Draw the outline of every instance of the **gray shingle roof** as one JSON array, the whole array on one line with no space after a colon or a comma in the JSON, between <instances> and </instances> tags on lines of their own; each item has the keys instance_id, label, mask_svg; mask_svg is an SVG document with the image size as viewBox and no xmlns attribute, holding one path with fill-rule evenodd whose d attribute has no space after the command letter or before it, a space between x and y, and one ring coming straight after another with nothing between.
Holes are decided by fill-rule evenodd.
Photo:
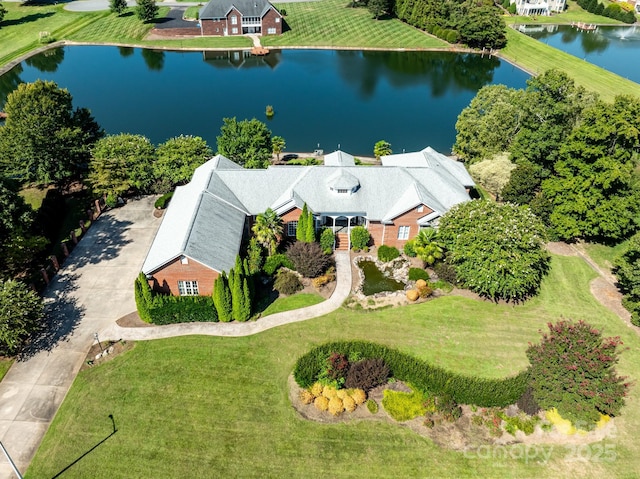
<instances>
[{"instance_id":1,"label":"gray shingle roof","mask_svg":"<svg viewBox=\"0 0 640 479\"><path fill-rule=\"evenodd\" d=\"M465 188L470 181L463 164L456 165L449 158L423 150L417 163L402 161L413 166L372 166L368 167L320 166L312 167L290 166L272 166L265 170L247 170L219 155L198 168L189 184L177 188L143 266L144 274L153 273L180 255L186 255L217 271L228 271L234 264L241 242L246 216L260 214L270 207L282 214L296 206L302 208L305 202L314 214L344 214L365 216L372 221L392 222L394 218L423 203L435 212L419 220L424 223L443 214L453 206L470 199ZM337 189L346 189L351 191L343 194Z\"/></svg>"},{"instance_id":2,"label":"gray shingle roof","mask_svg":"<svg viewBox=\"0 0 640 479\"><path fill-rule=\"evenodd\" d=\"M200 10L199 17L201 19L225 18L229 11L234 7L244 16L257 17L261 17L271 8L275 8L266 0L211 0Z\"/></svg>"}]
</instances>

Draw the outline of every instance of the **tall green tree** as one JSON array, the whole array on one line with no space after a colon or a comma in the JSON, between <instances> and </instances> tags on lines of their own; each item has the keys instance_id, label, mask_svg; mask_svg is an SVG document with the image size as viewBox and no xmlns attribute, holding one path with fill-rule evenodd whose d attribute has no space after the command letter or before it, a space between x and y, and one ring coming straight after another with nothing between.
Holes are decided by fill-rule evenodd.
<instances>
[{"instance_id":1,"label":"tall green tree","mask_svg":"<svg viewBox=\"0 0 640 479\"><path fill-rule=\"evenodd\" d=\"M311 243L316 241L315 220L312 212L308 210L307 214L307 218L305 222L305 242Z\"/></svg>"},{"instance_id":2,"label":"tall green tree","mask_svg":"<svg viewBox=\"0 0 640 479\"><path fill-rule=\"evenodd\" d=\"M367 8L372 15L373 15L374 19L378 20L382 16L388 13L390 9L390 4L389 0L367 0Z\"/></svg>"},{"instance_id":3,"label":"tall green tree","mask_svg":"<svg viewBox=\"0 0 640 479\"><path fill-rule=\"evenodd\" d=\"M154 0L137 0L136 14L139 19L144 22L147 23L153 20L158 14L159 8Z\"/></svg>"},{"instance_id":4,"label":"tall green tree","mask_svg":"<svg viewBox=\"0 0 640 479\"><path fill-rule=\"evenodd\" d=\"M473 2L469 2L472 7L468 9L467 13L459 18L458 30L462 41L472 48L482 48L497 49L502 48L507 44L506 33L506 25L498 9L493 6L488 5L476 7Z\"/></svg>"},{"instance_id":5,"label":"tall green tree","mask_svg":"<svg viewBox=\"0 0 640 479\"><path fill-rule=\"evenodd\" d=\"M269 256L272 256L275 252L283 231L283 225L282 220L275 211L270 208L268 208L264 213L258 214L252 228L252 230L256 238L267 250Z\"/></svg>"},{"instance_id":6,"label":"tall green tree","mask_svg":"<svg viewBox=\"0 0 640 479\"><path fill-rule=\"evenodd\" d=\"M229 322L233 319L231 291L229 287L229 282L226 274L224 270L216 280L214 284L213 298L218 317L221 322Z\"/></svg>"},{"instance_id":7,"label":"tall green tree","mask_svg":"<svg viewBox=\"0 0 640 479\"><path fill-rule=\"evenodd\" d=\"M119 16L123 14L127 7L127 1L125 0L110 0L109 4L110 12L115 13Z\"/></svg>"},{"instance_id":8,"label":"tall green tree","mask_svg":"<svg viewBox=\"0 0 640 479\"><path fill-rule=\"evenodd\" d=\"M0 149L3 153L0 163L0 173L20 176L26 180L42 184L55 183L64 184L79 176L90 155L90 147L105 134L86 109L73 109L71 94L65 89L61 89L53 82L39 80L33 83L20 84L17 89L8 95L4 110L8 116L4 126L0 126Z\"/></svg>"},{"instance_id":9,"label":"tall green tree","mask_svg":"<svg viewBox=\"0 0 640 479\"><path fill-rule=\"evenodd\" d=\"M286 143L284 138L280 136L273 136L272 139L272 149L273 153L277 155L277 161L281 160L280 159L280 154L283 152L286 147Z\"/></svg>"},{"instance_id":10,"label":"tall green tree","mask_svg":"<svg viewBox=\"0 0 640 479\"><path fill-rule=\"evenodd\" d=\"M302 211L298 219L296 230L296 240L306 242L306 223L308 219L308 213L307 204L305 203Z\"/></svg>"},{"instance_id":11,"label":"tall green tree","mask_svg":"<svg viewBox=\"0 0 640 479\"><path fill-rule=\"evenodd\" d=\"M260 273L264 261L263 252L263 248L258 241L256 237L252 237L249 242L248 251L247 249L248 274L254 276Z\"/></svg>"},{"instance_id":12,"label":"tall green tree","mask_svg":"<svg viewBox=\"0 0 640 479\"><path fill-rule=\"evenodd\" d=\"M27 339L43 327L42 319L44 315L43 301L37 294L22 283L12 280L0 281L0 353L7 355L17 354Z\"/></svg>"},{"instance_id":13,"label":"tall green tree","mask_svg":"<svg viewBox=\"0 0 640 479\"><path fill-rule=\"evenodd\" d=\"M143 193L148 191L154 180L153 165L156 157L155 148L147 138L140 135L122 134L108 136L97 142L92 151L92 158L90 162L88 180L94 191L100 194L107 194L120 195L132 189Z\"/></svg>"},{"instance_id":14,"label":"tall green tree","mask_svg":"<svg viewBox=\"0 0 640 479\"><path fill-rule=\"evenodd\" d=\"M220 134L217 138L217 143L218 153L239 164L247 168L266 168L269 166L273 150L272 143L271 132L264 123L256 119L238 121L234 118L224 118Z\"/></svg>"},{"instance_id":15,"label":"tall green tree","mask_svg":"<svg viewBox=\"0 0 640 479\"><path fill-rule=\"evenodd\" d=\"M557 235L562 239L583 238L605 241L619 241L629 236L637 229L640 216L640 192L637 173L637 152L640 145L640 100L627 96L618 96L612 104L599 102L583 114L582 122L573 132L561 150L559 159L554 166L553 175L542 183L542 192L554 208L549 221Z\"/></svg>"},{"instance_id":16,"label":"tall green tree","mask_svg":"<svg viewBox=\"0 0 640 479\"><path fill-rule=\"evenodd\" d=\"M623 305L631 314L631 321L635 326L640 326L640 233L636 233L630 240L625 250L620 257L615 259L615 266L613 271L618 280L618 286L623 295Z\"/></svg>"},{"instance_id":17,"label":"tall green tree","mask_svg":"<svg viewBox=\"0 0 640 479\"><path fill-rule=\"evenodd\" d=\"M156 150L157 159L154 163L154 174L156 178L165 178L169 180L172 185L184 184L190 181L195 169L207 161L212 155L212 151L207 144L201 137L181 135L170 139L159 145Z\"/></svg>"},{"instance_id":18,"label":"tall green tree","mask_svg":"<svg viewBox=\"0 0 640 479\"><path fill-rule=\"evenodd\" d=\"M376 159L379 161L381 156L391 155L392 153L391 144L384 140L381 140L375 143L373 152Z\"/></svg>"},{"instance_id":19,"label":"tall green tree","mask_svg":"<svg viewBox=\"0 0 640 479\"><path fill-rule=\"evenodd\" d=\"M442 217L439 225L438 236L447 250L447 262L455 268L458 281L471 290L485 297L496 300L502 299L514 301L520 301L536 293L544 276L548 273L550 258L545 248L546 238L546 228L527 206L519 207L510 203L500 204L488 201L475 200L455 206Z\"/></svg>"},{"instance_id":20,"label":"tall green tree","mask_svg":"<svg viewBox=\"0 0 640 479\"><path fill-rule=\"evenodd\" d=\"M544 333L540 344L530 345L526 353L531 365L530 371L533 394L536 401L543 409L556 408L561 415L584 429L595 426L601 415L617 416L624 404L624 399L629 387L624 378L617 375L615 367L619 359L618 346L622 345L622 341L617 337L603 338L601 332L592 326L582 321L575 323L567 321L560 321L555 324L548 323L549 333Z\"/></svg>"},{"instance_id":21,"label":"tall green tree","mask_svg":"<svg viewBox=\"0 0 640 479\"><path fill-rule=\"evenodd\" d=\"M251 315L251 298L246 278L243 273L243 266L239 256L237 256L235 267L230 270L229 278L234 278L230 283L232 307L232 315L234 320L242 322L247 321Z\"/></svg>"},{"instance_id":22,"label":"tall green tree","mask_svg":"<svg viewBox=\"0 0 640 479\"><path fill-rule=\"evenodd\" d=\"M48 244L46 239L33 233L34 215L32 210L12 186L6 181L0 179L0 248L3 253L3 259L0 263L0 277L12 277L24 271L32 258Z\"/></svg>"}]
</instances>

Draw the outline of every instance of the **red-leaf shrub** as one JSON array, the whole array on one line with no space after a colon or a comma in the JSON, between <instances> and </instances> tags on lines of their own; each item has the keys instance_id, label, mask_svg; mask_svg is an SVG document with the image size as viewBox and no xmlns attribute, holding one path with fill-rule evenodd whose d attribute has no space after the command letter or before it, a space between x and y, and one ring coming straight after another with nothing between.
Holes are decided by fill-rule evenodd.
<instances>
[{"instance_id":1,"label":"red-leaf shrub","mask_svg":"<svg viewBox=\"0 0 640 479\"><path fill-rule=\"evenodd\" d=\"M365 359L351 364L346 375L345 387L362 389L367 391L386 382L390 374L390 369L382 359Z\"/></svg>"}]
</instances>

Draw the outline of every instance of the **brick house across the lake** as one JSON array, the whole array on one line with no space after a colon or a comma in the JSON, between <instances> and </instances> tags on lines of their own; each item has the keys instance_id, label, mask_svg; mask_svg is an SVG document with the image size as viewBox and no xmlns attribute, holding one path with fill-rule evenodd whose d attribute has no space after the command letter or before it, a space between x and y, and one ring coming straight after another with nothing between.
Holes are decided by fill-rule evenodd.
<instances>
[{"instance_id":1,"label":"brick house across the lake","mask_svg":"<svg viewBox=\"0 0 640 479\"><path fill-rule=\"evenodd\" d=\"M282 35L283 18L279 11L270 3L266 0L211 0L199 11L199 17L202 35L224 36L231 35L257 34L266 35Z\"/></svg>"},{"instance_id":2,"label":"brick house across the lake","mask_svg":"<svg viewBox=\"0 0 640 479\"><path fill-rule=\"evenodd\" d=\"M199 294L210 295L217 275L233 267L243 239L248 237L255 217L269 208L277 212L284 222L284 235L295 239L297 222L305 204L314 215L317 229L331 228L336 236L336 249L349 249L350 230L358 224L369 229L373 245L390 245L400 248L423 227L435 225L440 217L455 205L470 200L468 192L475 184L463 165L429 148L418 152L382 157L382 166L355 166L354 157L340 150L326 156L324 166L272 166L267 169L246 169L220 155L197 168L189 184L177 187L142 268L154 290L177 295Z\"/></svg>"}]
</instances>

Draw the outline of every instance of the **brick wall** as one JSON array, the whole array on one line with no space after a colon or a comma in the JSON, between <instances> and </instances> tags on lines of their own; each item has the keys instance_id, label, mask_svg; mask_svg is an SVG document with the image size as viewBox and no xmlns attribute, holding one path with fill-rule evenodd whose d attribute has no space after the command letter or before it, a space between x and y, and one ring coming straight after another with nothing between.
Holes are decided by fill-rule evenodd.
<instances>
[{"instance_id":1,"label":"brick wall","mask_svg":"<svg viewBox=\"0 0 640 479\"><path fill-rule=\"evenodd\" d=\"M398 240L399 226L409 226L410 228L408 239L415 237L419 231L419 227L417 223L417 220L433 212L431 209L423 205L423 211L418 213L418 207L415 207L393 219L393 224L387 224L385 229L384 240L384 245L393 246L402 249L407 240Z\"/></svg>"},{"instance_id":2,"label":"brick wall","mask_svg":"<svg viewBox=\"0 0 640 479\"><path fill-rule=\"evenodd\" d=\"M242 15L237 9L233 8L228 14L226 18L227 18L227 35L242 35ZM236 21L236 25L232 24L232 17L235 16L237 20ZM237 29L235 34L234 32L233 28Z\"/></svg>"},{"instance_id":3,"label":"brick wall","mask_svg":"<svg viewBox=\"0 0 640 479\"><path fill-rule=\"evenodd\" d=\"M281 216L283 223L283 232L285 237L289 236L288 235L288 227L287 223L291 221L298 221L302 211L300 208L296 207ZM295 236L292 237L295 238Z\"/></svg>"},{"instance_id":4,"label":"brick wall","mask_svg":"<svg viewBox=\"0 0 640 479\"><path fill-rule=\"evenodd\" d=\"M371 241L374 246L379 246L382 244L384 225L380 222L369 222L368 227L369 232L371 237Z\"/></svg>"},{"instance_id":5,"label":"brick wall","mask_svg":"<svg viewBox=\"0 0 640 479\"><path fill-rule=\"evenodd\" d=\"M226 26L226 20L201 20L201 24L202 34L205 35L221 36L224 35L224 29Z\"/></svg>"},{"instance_id":6,"label":"brick wall","mask_svg":"<svg viewBox=\"0 0 640 479\"><path fill-rule=\"evenodd\" d=\"M262 19L262 35L268 35L269 28L275 28L275 34L278 35L282 34L282 25L283 21L281 16L276 10L272 8L266 13Z\"/></svg>"},{"instance_id":7,"label":"brick wall","mask_svg":"<svg viewBox=\"0 0 640 479\"><path fill-rule=\"evenodd\" d=\"M169 294L178 295L178 281L186 280L187 281L198 281L199 295L211 295L213 291L213 283L220 273L188 257L188 264L182 264L181 259L178 258L153 274L152 287L154 291Z\"/></svg>"}]
</instances>

